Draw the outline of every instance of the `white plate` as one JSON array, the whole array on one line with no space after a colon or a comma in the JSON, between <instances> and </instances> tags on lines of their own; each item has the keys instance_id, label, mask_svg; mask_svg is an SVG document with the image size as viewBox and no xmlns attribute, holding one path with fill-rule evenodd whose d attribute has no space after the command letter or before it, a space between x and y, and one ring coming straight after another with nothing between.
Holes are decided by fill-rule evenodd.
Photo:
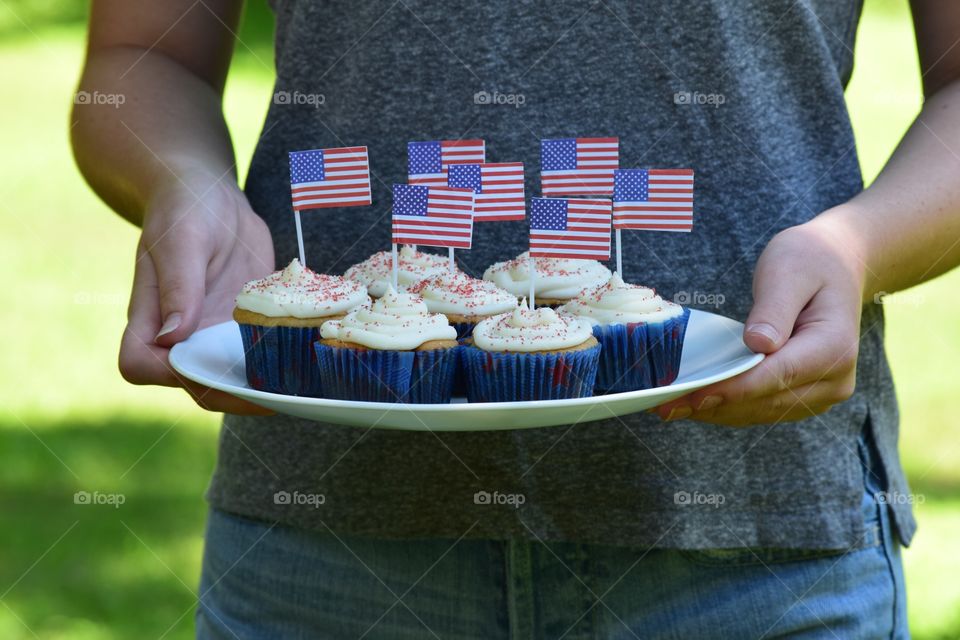
<instances>
[{"instance_id":1,"label":"white plate","mask_svg":"<svg viewBox=\"0 0 960 640\"><path fill-rule=\"evenodd\" d=\"M659 388L568 400L470 404L460 397L450 404L412 405L298 397L252 390L246 384L242 343L237 323L231 321L200 330L185 341L174 346L170 355L170 364L183 376L204 385L223 391L278 412L321 422L402 430L466 431L499 430L554 426L593 421L643 411L715 382L726 379L752 368L763 359L763 355L750 352L742 341L743 324L715 314L692 310L683 349L679 376L673 384Z\"/></svg>"}]
</instances>

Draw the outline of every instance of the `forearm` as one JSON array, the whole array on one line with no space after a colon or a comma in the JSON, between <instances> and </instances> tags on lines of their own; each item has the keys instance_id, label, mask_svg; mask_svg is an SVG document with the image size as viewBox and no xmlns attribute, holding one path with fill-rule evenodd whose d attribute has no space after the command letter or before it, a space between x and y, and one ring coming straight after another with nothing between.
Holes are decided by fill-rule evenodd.
<instances>
[{"instance_id":1,"label":"forearm","mask_svg":"<svg viewBox=\"0 0 960 640\"><path fill-rule=\"evenodd\" d=\"M927 100L924 107L881 173L870 187L847 203L822 214L817 220L834 226L850 239L849 248L864 265L864 301L871 301L878 292L892 292L918 284L950 270L960 264L960 80L944 87Z\"/></svg>"},{"instance_id":2,"label":"forearm","mask_svg":"<svg viewBox=\"0 0 960 640\"><path fill-rule=\"evenodd\" d=\"M72 143L77 163L85 178L104 201L121 215L135 224L141 225L146 204L160 188L183 181L187 188L195 188L196 176L201 173L211 179L235 180L233 152L228 130L223 117L219 91L165 54L133 47L111 47L90 53L80 84L80 90L90 93L123 95L123 102L118 106L99 104L77 104L73 112Z\"/></svg>"}]
</instances>

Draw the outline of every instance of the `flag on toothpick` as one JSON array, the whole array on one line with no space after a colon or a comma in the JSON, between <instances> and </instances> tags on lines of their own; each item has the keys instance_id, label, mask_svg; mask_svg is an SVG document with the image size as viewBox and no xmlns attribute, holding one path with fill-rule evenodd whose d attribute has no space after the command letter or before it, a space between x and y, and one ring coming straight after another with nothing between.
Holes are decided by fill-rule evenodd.
<instances>
[{"instance_id":1,"label":"flag on toothpick","mask_svg":"<svg viewBox=\"0 0 960 640\"><path fill-rule=\"evenodd\" d=\"M567 138L563 139L547 139L541 141L541 171L542 191L545 196L579 195L612 195L614 188L614 171L619 168L618 138Z\"/></svg>"},{"instance_id":2,"label":"flag on toothpick","mask_svg":"<svg viewBox=\"0 0 960 640\"><path fill-rule=\"evenodd\" d=\"M607 199L579 199L534 197L531 204L530 217L530 257L546 257L609 260L611 248L611 201Z\"/></svg>"},{"instance_id":3,"label":"flag on toothpick","mask_svg":"<svg viewBox=\"0 0 960 640\"><path fill-rule=\"evenodd\" d=\"M363 146L289 152L293 208L298 211L317 208L359 206L372 204L367 148Z\"/></svg>"},{"instance_id":4,"label":"flag on toothpick","mask_svg":"<svg viewBox=\"0 0 960 640\"><path fill-rule=\"evenodd\" d=\"M470 249L472 241L474 194L473 190L417 185L394 184L393 191L392 239L393 244L409 244Z\"/></svg>"},{"instance_id":5,"label":"flag on toothpick","mask_svg":"<svg viewBox=\"0 0 960 640\"><path fill-rule=\"evenodd\" d=\"M469 140L450 140L415 142L408 142L408 183L433 187L447 187L447 167L452 164L473 163L485 163L485 142L479 139Z\"/></svg>"},{"instance_id":6,"label":"flag on toothpick","mask_svg":"<svg viewBox=\"0 0 960 640\"><path fill-rule=\"evenodd\" d=\"M469 188L475 191L475 201L474 220L478 222L495 221L524 220L525 214L524 167L522 162L507 163L455 164L448 168L448 186L456 188Z\"/></svg>"},{"instance_id":7,"label":"flag on toothpick","mask_svg":"<svg viewBox=\"0 0 960 640\"><path fill-rule=\"evenodd\" d=\"M693 199L694 171L687 169L627 169L616 171L613 210L613 226L617 229L634 229L691 232L693 222Z\"/></svg>"}]
</instances>

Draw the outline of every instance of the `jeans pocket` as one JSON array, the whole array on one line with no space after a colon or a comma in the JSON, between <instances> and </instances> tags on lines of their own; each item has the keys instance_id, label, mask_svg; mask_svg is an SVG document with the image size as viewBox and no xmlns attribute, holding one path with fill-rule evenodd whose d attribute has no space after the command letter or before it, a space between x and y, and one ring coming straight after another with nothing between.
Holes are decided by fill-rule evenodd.
<instances>
[{"instance_id":1,"label":"jeans pocket","mask_svg":"<svg viewBox=\"0 0 960 640\"><path fill-rule=\"evenodd\" d=\"M761 566L813 560L843 555L847 551L843 549L766 548L731 548L727 549L711 549L681 550L681 555L694 564L709 566L743 567L750 566Z\"/></svg>"}]
</instances>

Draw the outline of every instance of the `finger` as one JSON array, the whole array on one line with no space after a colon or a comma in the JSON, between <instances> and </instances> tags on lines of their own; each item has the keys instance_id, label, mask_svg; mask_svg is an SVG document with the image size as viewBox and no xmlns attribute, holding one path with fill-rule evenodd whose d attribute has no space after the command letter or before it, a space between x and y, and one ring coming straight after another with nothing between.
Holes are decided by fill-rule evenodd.
<instances>
[{"instance_id":1,"label":"finger","mask_svg":"<svg viewBox=\"0 0 960 640\"><path fill-rule=\"evenodd\" d=\"M743 403L818 381L830 381L844 379L855 369L858 344L855 338L844 336L842 328L823 325L804 326L782 349L768 356L754 368L730 379L709 386L657 407L656 412L664 419L688 416L693 412L709 410L728 405Z\"/></svg>"},{"instance_id":2,"label":"finger","mask_svg":"<svg viewBox=\"0 0 960 640\"><path fill-rule=\"evenodd\" d=\"M169 347L189 337L198 327L202 313L207 269L211 254L211 250L201 232L188 225L189 217L185 216L173 222L173 226L146 248L155 267L159 292L159 311L162 322L154 341L161 346Z\"/></svg>"},{"instance_id":3,"label":"finger","mask_svg":"<svg viewBox=\"0 0 960 640\"><path fill-rule=\"evenodd\" d=\"M255 415L259 416L274 415L273 411L224 392L201 385L192 381L180 378L180 382L198 405L204 409L209 411L235 414L240 415Z\"/></svg>"},{"instance_id":4,"label":"finger","mask_svg":"<svg viewBox=\"0 0 960 640\"><path fill-rule=\"evenodd\" d=\"M154 337L160 329L160 319L157 277L152 262L143 249L138 247L138 258L136 262L130 303L128 307L128 321L121 339L118 364L122 377L132 384L146 385L181 386L168 365L168 349L154 343Z\"/></svg>"},{"instance_id":5,"label":"finger","mask_svg":"<svg viewBox=\"0 0 960 640\"><path fill-rule=\"evenodd\" d=\"M744 403L728 405L692 413L687 419L716 424L739 427L766 424L774 424L807 418L823 413L836 403L849 398L851 391L844 382L818 381L803 386L753 400Z\"/></svg>"},{"instance_id":6,"label":"finger","mask_svg":"<svg viewBox=\"0 0 960 640\"><path fill-rule=\"evenodd\" d=\"M820 283L811 278L797 278L796 273L796 262L779 253L774 257L765 252L758 262L754 275L753 287L754 303L746 321L744 331L744 343L755 352L770 354L781 348L791 337L799 314L820 288Z\"/></svg>"}]
</instances>

